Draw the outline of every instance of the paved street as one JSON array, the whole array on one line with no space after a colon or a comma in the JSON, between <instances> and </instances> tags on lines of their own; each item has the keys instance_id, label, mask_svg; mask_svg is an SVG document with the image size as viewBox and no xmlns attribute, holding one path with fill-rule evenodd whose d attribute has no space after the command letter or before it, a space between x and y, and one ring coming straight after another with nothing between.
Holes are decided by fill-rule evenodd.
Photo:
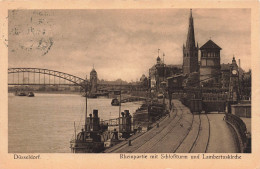
<instances>
[{"instance_id":1,"label":"paved street","mask_svg":"<svg viewBox=\"0 0 260 169\"><path fill-rule=\"evenodd\" d=\"M155 127L145 133L139 133L132 137L132 144L130 147L125 141L105 151L105 152L122 153L190 153L203 153L207 152L212 153L224 153L226 152L233 153L237 152L235 140L233 136L230 128L223 119L224 114L198 114L194 115L183 105L177 100L172 101L174 105L174 109L171 113L171 116L164 119L159 123L159 128Z\"/></svg>"},{"instance_id":2,"label":"paved street","mask_svg":"<svg viewBox=\"0 0 260 169\"><path fill-rule=\"evenodd\" d=\"M223 120L224 114L210 114L208 115L210 122L210 137L208 149L207 153L237 153L236 142L233 135L232 134L230 126Z\"/></svg>"}]
</instances>

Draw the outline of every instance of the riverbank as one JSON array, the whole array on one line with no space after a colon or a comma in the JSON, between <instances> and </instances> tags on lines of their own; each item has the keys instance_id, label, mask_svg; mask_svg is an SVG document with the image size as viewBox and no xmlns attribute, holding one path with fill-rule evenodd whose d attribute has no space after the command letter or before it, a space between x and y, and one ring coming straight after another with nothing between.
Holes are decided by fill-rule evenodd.
<instances>
[{"instance_id":1,"label":"riverbank","mask_svg":"<svg viewBox=\"0 0 260 169\"><path fill-rule=\"evenodd\" d=\"M80 95L83 93L79 92L65 91L33 91L31 92L37 93L52 94L73 94ZM13 93L16 91L8 91L8 93ZM26 90L25 92L27 92Z\"/></svg>"}]
</instances>

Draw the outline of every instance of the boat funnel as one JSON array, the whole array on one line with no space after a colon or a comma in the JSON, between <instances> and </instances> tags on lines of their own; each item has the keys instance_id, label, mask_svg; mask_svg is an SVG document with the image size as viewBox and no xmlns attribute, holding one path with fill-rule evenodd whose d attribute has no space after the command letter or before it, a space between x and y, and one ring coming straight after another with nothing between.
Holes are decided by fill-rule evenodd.
<instances>
[{"instance_id":1,"label":"boat funnel","mask_svg":"<svg viewBox=\"0 0 260 169\"><path fill-rule=\"evenodd\" d=\"M124 112L121 112L121 116L124 117L125 116Z\"/></svg>"},{"instance_id":2,"label":"boat funnel","mask_svg":"<svg viewBox=\"0 0 260 169\"><path fill-rule=\"evenodd\" d=\"M124 112L127 118L128 117L130 116L129 110L124 110Z\"/></svg>"},{"instance_id":3,"label":"boat funnel","mask_svg":"<svg viewBox=\"0 0 260 169\"><path fill-rule=\"evenodd\" d=\"M93 112L93 116L94 118L98 118L98 110L94 109Z\"/></svg>"}]
</instances>

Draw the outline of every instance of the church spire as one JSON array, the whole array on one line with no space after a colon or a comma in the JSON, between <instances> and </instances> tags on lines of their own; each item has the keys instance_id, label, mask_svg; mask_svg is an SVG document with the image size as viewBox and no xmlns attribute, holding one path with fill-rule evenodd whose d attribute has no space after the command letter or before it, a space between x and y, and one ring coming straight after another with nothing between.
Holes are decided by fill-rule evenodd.
<instances>
[{"instance_id":1,"label":"church spire","mask_svg":"<svg viewBox=\"0 0 260 169\"><path fill-rule=\"evenodd\" d=\"M190 12L189 25L187 39L186 44L186 48L190 49L195 48L195 40L194 29L193 20L192 13L192 9L190 9Z\"/></svg>"},{"instance_id":2,"label":"church spire","mask_svg":"<svg viewBox=\"0 0 260 169\"><path fill-rule=\"evenodd\" d=\"M193 72L198 72L199 68L198 61L198 43L196 48L196 45L195 40L194 27L193 22L192 9L190 9L189 24L187 38L186 45L187 46L183 47L183 73L185 74L189 74Z\"/></svg>"}]
</instances>

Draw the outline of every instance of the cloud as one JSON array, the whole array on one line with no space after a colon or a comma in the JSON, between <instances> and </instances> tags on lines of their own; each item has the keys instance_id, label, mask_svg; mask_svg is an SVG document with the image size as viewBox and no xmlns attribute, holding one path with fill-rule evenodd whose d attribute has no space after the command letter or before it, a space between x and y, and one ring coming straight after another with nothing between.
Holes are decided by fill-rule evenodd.
<instances>
[{"instance_id":1,"label":"cloud","mask_svg":"<svg viewBox=\"0 0 260 169\"><path fill-rule=\"evenodd\" d=\"M114 80L119 78L129 81L139 79L142 74L148 74L148 70L155 62L158 47L165 53L165 63L170 64L182 64L182 46L186 40L188 25L189 9L162 9L132 10L127 10L20 10L13 12L9 11L9 67L38 67L57 70L79 76L84 78L91 70L94 64L100 78L110 80ZM250 9L194 9L193 13L196 39L201 47L211 37L222 49L221 62L231 62L233 55L241 59L242 66L247 69L251 67L250 60L251 37L250 16ZM49 45L49 38L53 39L53 43L47 54L43 55L46 50L44 47ZM19 35L14 34L17 28L20 32ZM46 42L41 44L39 49L39 41ZM34 32L29 32L32 27Z\"/></svg>"}]
</instances>

